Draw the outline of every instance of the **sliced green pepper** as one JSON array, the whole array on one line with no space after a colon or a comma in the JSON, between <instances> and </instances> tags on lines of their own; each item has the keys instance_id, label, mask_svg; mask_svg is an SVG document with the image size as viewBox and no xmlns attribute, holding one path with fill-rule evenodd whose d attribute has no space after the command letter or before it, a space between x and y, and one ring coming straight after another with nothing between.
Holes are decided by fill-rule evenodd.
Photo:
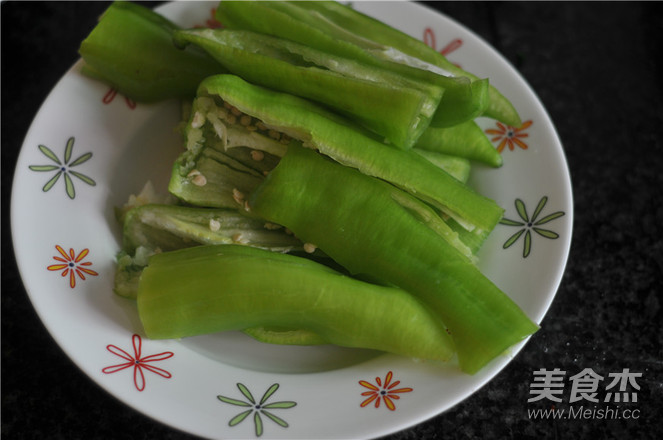
<instances>
[{"instance_id":1,"label":"sliced green pepper","mask_svg":"<svg viewBox=\"0 0 663 440\"><path fill-rule=\"evenodd\" d=\"M192 98L200 81L209 75L227 72L214 59L204 52L194 47L183 50L178 49L172 42L173 34L179 27L154 11L131 2L119 1L112 4L104 13L97 24L80 46L79 52L85 62L83 72L90 76L107 82L114 86L122 93L138 101L152 102L173 98Z\"/></svg>"},{"instance_id":2,"label":"sliced green pepper","mask_svg":"<svg viewBox=\"0 0 663 440\"><path fill-rule=\"evenodd\" d=\"M154 255L141 276L137 300L139 314L148 338L178 338L224 331L267 327L304 329L330 343L341 346L375 349L421 359L448 360L453 356L453 344L443 325L415 299L401 289L368 284L343 275L327 267L302 258L236 245L198 247Z\"/></svg>"},{"instance_id":3,"label":"sliced green pepper","mask_svg":"<svg viewBox=\"0 0 663 440\"><path fill-rule=\"evenodd\" d=\"M400 203L399 190L380 180L368 177L350 168L341 166L310 150L291 146L282 160L250 197L250 205L253 212L267 220L287 226L302 240L314 244L353 274L368 274L391 283L417 296L443 320L454 341L462 371L473 374L514 344L536 331L537 327L510 298L481 273L472 261L429 228Z\"/></svg>"},{"instance_id":4,"label":"sliced green pepper","mask_svg":"<svg viewBox=\"0 0 663 440\"><path fill-rule=\"evenodd\" d=\"M115 293L121 296L136 299L138 282L150 256L157 253L210 244L240 244L269 250L275 252L297 252L304 253L303 243L280 227L254 218L249 218L234 209L215 209L159 204L145 204L131 209L125 214L123 222L123 248L117 258L118 266L115 273L114 286Z\"/></svg>"},{"instance_id":5,"label":"sliced green pepper","mask_svg":"<svg viewBox=\"0 0 663 440\"><path fill-rule=\"evenodd\" d=\"M171 251L193 246L208 244L243 244L266 249L276 252L303 251L302 242L280 228L267 224L263 221L245 216L232 209L212 209L183 206L147 204L134 208L128 212L124 222L123 233L123 249L128 252L133 252L140 246L158 248L162 251Z\"/></svg>"},{"instance_id":6,"label":"sliced green pepper","mask_svg":"<svg viewBox=\"0 0 663 440\"><path fill-rule=\"evenodd\" d=\"M416 148L424 150L442 153L461 157L487 164L493 167L500 167L503 163L503 159L501 155L495 148L481 128L475 121L468 121L452 127L444 128L429 127L421 136L415 145Z\"/></svg>"},{"instance_id":7,"label":"sliced green pepper","mask_svg":"<svg viewBox=\"0 0 663 440\"><path fill-rule=\"evenodd\" d=\"M503 209L493 201L477 193L415 152L392 148L372 139L350 125L344 120L320 107L300 98L255 86L233 75L217 75L207 79L200 85L199 96L219 99L277 131L302 142L306 146L317 150L344 165L358 169L364 174L381 178L401 188L450 215L469 230L491 231L503 215Z\"/></svg>"},{"instance_id":8,"label":"sliced green pepper","mask_svg":"<svg viewBox=\"0 0 663 440\"><path fill-rule=\"evenodd\" d=\"M387 142L402 148L410 148L430 123L444 92L441 88L425 82L413 80L394 73L329 54L291 41L247 31L220 29L192 29L175 32L175 38L180 44L192 43L204 49L229 71L253 83L313 100L351 117L369 129L384 137Z\"/></svg>"},{"instance_id":9,"label":"sliced green pepper","mask_svg":"<svg viewBox=\"0 0 663 440\"><path fill-rule=\"evenodd\" d=\"M247 194L261 182L264 176L260 173L247 167L224 153L212 148L203 148L195 154L189 151L182 154L176 161L172 170L168 188L171 193L183 201L196 206L219 208L238 208L237 194Z\"/></svg>"},{"instance_id":10,"label":"sliced green pepper","mask_svg":"<svg viewBox=\"0 0 663 440\"><path fill-rule=\"evenodd\" d=\"M295 1L289 2L273 1L261 1L225 2L221 1L216 10L217 19L227 26L254 30L279 36L301 42L337 55L369 62L371 58L418 68L438 70L443 74L469 78L473 82L482 81L475 75L463 70L447 60L443 55L419 40L361 13L342 3L333 1ZM489 97L484 116L492 117L512 126L520 126L521 122L519 115L509 100L502 95L495 87L490 86L488 91Z\"/></svg>"},{"instance_id":11,"label":"sliced green pepper","mask_svg":"<svg viewBox=\"0 0 663 440\"><path fill-rule=\"evenodd\" d=\"M468 78L446 76L427 70L375 56L372 52L382 47L359 37L327 20L324 16L311 14L307 9L300 7L299 3L277 2L220 2L216 12L217 18L223 22L226 27L236 29L245 29L294 41L325 52L394 72L415 79L438 85L444 89L445 93L431 122L432 126L451 126L464 121L473 119L484 113L488 105L488 95L489 85L487 79L470 82Z\"/></svg>"},{"instance_id":12,"label":"sliced green pepper","mask_svg":"<svg viewBox=\"0 0 663 440\"><path fill-rule=\"evenodd\" d=\"M471 168L470 160L461 157L415 148L412 150L417 153L461 182L466 183L469 179Z\"/></svg>"}]
</instances>

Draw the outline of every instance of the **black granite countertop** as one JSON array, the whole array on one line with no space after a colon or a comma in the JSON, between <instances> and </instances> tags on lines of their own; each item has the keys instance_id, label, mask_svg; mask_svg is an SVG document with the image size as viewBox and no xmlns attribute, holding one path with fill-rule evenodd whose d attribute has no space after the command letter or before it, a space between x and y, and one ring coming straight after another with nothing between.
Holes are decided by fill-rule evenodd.
<instances>
[{"instance_id":1,"label":"black granite countertop","mask_svg":"<svg viewBox=\"0 0 663 440\"><path fill-rule=\"evenodd\" d=\"M546 107L564 145L573 183L575 218L571 252L559 292L541 327L518 356L491 382L451 410L388 439L616 438L663 439L663 309L663 85L663 15L657 2L437 2L430 5L467 26L502 53L527 80ZM2 351L2 437L9 439L179 439L190 438L127 407L101 389L70 361L42 326L22 286L13 255L9 217L9 204L14 166L22 141L38 108L57 81L77 59L77 47L108 3L102 2L11 2L2 2ZM556 368L575 374L589 367L598 374L638 372L638 402L620 405L631 416L613 420L611 414L571 420L529 418L528 410L538 406L528 401L534 370Z\"/></svg>"}]
</instances>

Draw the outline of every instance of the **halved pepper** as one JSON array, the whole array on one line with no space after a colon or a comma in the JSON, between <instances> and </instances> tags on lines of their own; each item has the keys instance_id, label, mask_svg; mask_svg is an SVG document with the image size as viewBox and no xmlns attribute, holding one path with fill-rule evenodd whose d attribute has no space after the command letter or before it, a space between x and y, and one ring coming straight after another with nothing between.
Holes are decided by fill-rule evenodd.
<instances>
[{"instance_id":1,"label":"halved pepper","mask_svg":"<svg viewBox=\"0 0 663 440\"><path fill-rule=\"evenodd\" d=\"M314 338L305 338L313 343L325 342L341 346L373 349L426 360L450 360L454 354L453 344L442 323L413 297L401 289L370 284L351 278L310 260L237 245L218 245L197 247L154 255L140 278L137 300L139 315L147 336L152 339L179 338L224 331L249 329L249 335L256 328L306 329Z\"/></svg>"},{"instance_id":2,"label":"halved pepper","mask_svg":"<svg viewBox=\"0 0 663 440\"><path fill-rule=\"evenodd\" d=\"M173 98L192 98L200 81L209 75L227 72L215 60L202 50L192 47L182 51L173 44L173 34L179 27L161 15L147 8L131 2L119 1L111 4L92 31L80 45L79 52L85 62L83 69L83 73L111 84L120 92L138 101L152 102Z\"/></svg>"},{"instance_id":3,"label":"halved pepper","mask_svg":"<svg viewBox=\"0 0 663 440\"><path fill-rule=\"evenodd\" d=\"M423 69L432 69L446 75L469 78L472 82L481 81L477 76L458 67L449 61L440 53L423 42L371 17L365 15L355 10L350 6L334 1L258 1L226 2L220 1L216 11L217 19L227 26L250 29L275 35L301 42L341 56L370 61L369 52L377 64L381 60ZM512 126L521 126L521 120L513 104L491 85L488 91L489 96L487 106L483 115L494 118Z\"/></svg>"},{"instance_id":4,"label":"halved pepper","mask_svg":"<svg viewBox=\"0 0 663 440\"><path fill-rule=\"evenodd\" d=\"M312 150L291 146L286 154L249 199L251 210L262 218L288 227L302 240L314 244L353 274L366 274L396 285L421 299L446 325L455 343L461 370L473 374L513 345L537 330L538 326L503 292L479 271L473 261L428 227L401 202L406 195L387 183L330 161Z\"/></svg>"},{"instance_id":5,"label":"halved pepper","mask_svg":"<svg viewBox=\"0 0 663 440\"><path fill-rule=\"evenodd\" d=\"M199 89L199 98L212 98L223 101L243 114L249 115L274 130L317 150L342 164L359 170L365 174L385 180L399 187L448 214L470 231L491 231L502 217L503 209L493 201L481 195L413 151L389 147L364 134L346 120L312 103L294 96L277 92L253 85L233 75L217 75L204 80ZM227 122L218 130L230 130ZM233 130L249 130L234 125ZM202 121L206 120L205 115L198 115Z\"/></svg>"},{"instance_id":6,"label":"halved pepper","mask_svg":"<svg viewBox=\"0 0 663 440\"><path fill-rule=\"evenodd\" d=\"M473 119L484 113L489 104L489 83L487 79L470 81L468 77L446 75L418 66L415 60L410 60L412 65L405 63L401 60L376 56L373 51L386 49L383 46L365 39L349 30L337 25L321 14L314 13L302 4L276 1L270 2L251 1L239 2L220 2L216 10L216 15L226 28L251 30L256 32L279 37L312 47L324 52L388 70L410 78L435 84L445 89L445 93L431 122L432 126L451 126L464 121Z\"/></svg>"},{"instance_id":7,"label":"halved pepper","mask_svg":"<svg viewBox=\"0 0 663 440\"><path fill-rule=\"evenodd\" d=\"M410 148L430 123L445 90L430 83L408 78L395 73L323 52L298 43L249 31L220 29L191 29L175 32L175 39L179 44L192 43L204 49L229 71L252 83L257 84L318 102L350 117L369 129L384 137L387 142L402 148Z\"/></svg>"},{"instance_id":8,"label":"halved pepper","mask_svg":"<svg viewBox=\"0 0 663 440\"><path fill-rule=\"evenodd\" d=\"M165 252L196 246L215 244L238 244L265 249L275 252L305 252L301 241L277 225L268 224L264 221L243 215L235 209L219 209L149 203L129 209L123 217L123 243L122 250L117 257L118 264L114 279L114 292L120 296L136 299L138 282L150 256L156 253Z\"/></svg>"},{"instance_id":9,"label":"halved pepper","mask_svg":"<svg viewBox=\"0 0 663 440\"><path fill-rule=\"evenodd\" d=\"M303 251L302 242L275 225L267 224L263 221L245 216L233 209L222 209L200 208L187 206L148 204L134 208L127 213L123 227L123 249L128 252L134 252L139 246L159 248L162 252L208 244L242 244L270 250L276 252Z\"/></svg>"}]
</instances>

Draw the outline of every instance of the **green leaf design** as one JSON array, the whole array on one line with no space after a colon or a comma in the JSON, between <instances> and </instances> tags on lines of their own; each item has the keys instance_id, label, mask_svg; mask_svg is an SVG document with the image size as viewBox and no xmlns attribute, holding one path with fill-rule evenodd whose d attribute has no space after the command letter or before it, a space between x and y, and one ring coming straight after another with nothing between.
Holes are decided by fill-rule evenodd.
<instances>
[{"instance_id":1,"label":"green leaf design","mask_svg":"<svg viewBox=\"0 0 663 440\"><path fill-rule=\"evenodd\" d=\"M76 195L75 186L71 176L75 177L85 183L91 186L96 186L96 182L91 178L84 174L70 170L69 168L85 163L94 155L90 152L83 154L70 163L73 151L75 141L75 137L71 136L67 141L65 148L63 161L62 162L53 151L44 145L37 145L40 152L58 165L30 165L28 168L33 171L40 172L51 172L56 171L56 174L48 180L41 190L48 192L58 181L61 175L64 175L65 189L66 194L70 199L74 199ZM66 169L63 163L67 165Z\"/></svg>"},{"instance_id":2,"label":"green leaf design","mask_svg":"<svg viewBox=\"0 0 663 440\"><path fill-rule=\"evenodd\" d=\"M38 147L41 152L50 159L57 163L57 164L62 165L62 163L55 154L54 152L47 147L43 145L39 145Z\"/></svg>"},{"instance_id":3,"label":"green leaf design","mask_svg":"<svg viewBox=\"0 0 663 440\"><path fill-rule=\"evenodd\" d=\"M262 398L260 402L260 405L264 404L273 393L279 388L279 384L277 383L275 383L266 391Z\"/></svg>"},{"instance_id":4,"label":"green leaf design","mask_svg":"<svg viewBox=\"0 0 663 440\"><path fill-rule=\"evenodd\" d=\"M536 219L546 205L548 198L547 196L544 196L539 202L532 216L531 221L531 222L535 222Z\"/></svg>"},{"instance_id":5,"label":"green leaf design","mask_svg":"<svg viewBox=\"0 0 663 440\"><path fill-rule=\"evenodd\" d=\"M255 400L250 392L246 386L240 383L237 383L237 386L242 394L253 404L255 404Z\"/></svg>"},{"instance_id":6,"label":"green leaf design","mask_svg":"<svg viewBox=\"0 0 663 440\"><path fill-rule=\"evenodd\" d=\"M528 229L525 233L524 242L523 255L524 259L528 257L531 251L531 234L529 230Z\"/></svg>"},{"instance_id":7,"label":"green leaf design","mask_svg":"<svg viewBox=\"0 0 663 440\"><path fill-rule=\"evenodd\" d=\"M521 229L516 233L509 238L503 245L503 249L506 249L513 245L520 237L525 231L525 229Z\"/></svg>"},{"instance_id":8,"label":"green leaf design","mask_svg":"<svg viewBox=\"0 0 663 440\"><path fill-rule=\"evenodd\" d=\"M64 164L68 164L71 158L74 143L75 139L74 137L70 137L67 142L66 144L64 156Z\"/></svg>"},{"instance_id":9,"label":"green leaf design","mask_svg":"<svg viewBox=\"0 0 663 440\"><path fill-rule=\"evenodd\" d=\"M255 430L256 436L259 437L263 434L263 424L262 419L260 416L260 412L256 411L254 414L254 418Z\"/></svg>"},{"instance_id":10,"label":"green leaf design","mask_svg":"<svg viewBox=\"0 0 663 440\"><path fill-rule=\"evenodd\" d=\"M55 165L30 165L29 168L30 170L35 171L43 172L48 171L52 171L57 170L61 168L61 166Z\"/></svg>"},{"instance_id":11,"label":"green leaf design","mask_svg":"<svg viewBox=\"0 0 663 440\"><path fill-rule=\"evenodd\" d=\"M262 414L263 414L279 425L285 428L289 426L287 422L273 414L267 411L262 410Z\"/></svg>"},{"instance_id":12,"label":"green leaf design","mask_svg":"<svg viewBox=\"0 0 663 440\"><path fill-rule=\"evenodd\" d=\"M504 218L498 223L505 225L512 226L523 226L526 224L525 223L508 219Z\"/></svg>"},{"instance_id":13,"label":"green leaf design","mask_svg":"<svg viewBox=\"0 0 663 440\"><path fill-rule=\"evenodd\" d=\"M253 411L254 410L250 409L239 414L232 418L229 422L229 426L235 426L244 420L247 416L253 412Z\"/></svg>"},{"instance_id":14,"label":"green leaf design","mask_svg":"<svg viewBox=\"0 0 663 440\"><path fill-rule=\"evenodd\" d=\"M260 437L264 431L264 424L261 415L264 415L275 423L284 428L289 426L286 421L267 410L292 408L296 406L296 402L290 401L282 401L270 403L266 403L269 399L279 388L279 383L273 384L266 390L261 399L260 403L256 404L255 400L248 387L241 383L236 384L243 396L247 398L249 402L220 395L216 398L222 402L237 406L246 407L251 407L229 419L229 426L236 426L246 419L253 412L253 417L255 432L255 436Z\"/></svg>"},{"instance_id":15,"label":"green leaf design","mask_svg":"<svg viewBox=\"0 0 663 440\"><path fill-rule=\"evenodd\" d=\"M288 401L284 401L280 402L276 402L268 404L261 406L264 408L274 409L275 408L291 408L295 406L296 406L296 402Z\"/></svg>"},{"instance_id":16,"label":"green leaf design","mask_svg":"<svg viewBox=\"0 0 663 440\"><path fill-rule=\"evenodd\" d=\"M58 172L46 183L42 189L44 192L48 192L55 184L63 173L62 172Z\"/></svg>"},{"instance_id":17,"label":"green leaf design","mask_svg":"<svg viewBox=\"0 0 663 440\"><path fill-rule=\"evenodd\" d=\"M528 217L525 205L523 201L519 199L516 199L515 202L516 209L519 215L523 220L525 223L529 222L529 217Z\"/></svg>"},{"instance_id":18,"label":"green leaf design","mask_svg":"<svg viewBox=\"0 0 663 440\"><path fill-rule=\"evenodd\" d=\"M84 182L91 186L96 186L96 182L92 179L84 174L73 171L70 170L69 173Z\"/></svg>"},{"instance_id":19,"label":"green leaf design","mask_svg":"<svg viewBox=\"0 0 663 440\"><path fill-rule=\"evenodd\" d=\"M534 231L543 237L550 239L555 239L559 238L559 234L549 230L538 228L533 228Z\"/></svg>"},{"instance_id":20,"label":"green leaf design","mask_svg":"<svg viewBox=\"0 0 663 440\"><path fill-rule=\"evenodd\" d=\"M93 154L89 152L82 155L69 164L70 168L81 164L86 162L87 161L91 158Z\"/></svg>"},{"instance_id":21,"label":"green leaf design","mask_svg":"<svg viewBox=\"0 0 663 440\"><path fill-rule=\"evenodd\" d=\"M541 225L549 222L557 218L561 217L565 215L565 213L561 211L558 211L543 218L535 223L533 224L537 225Z\"/></svg>"},{"instance_id":22,"label":"green leaf design","mask_svg":"<svg viewBox=\"0 0 663 440\"><path fill-rule=\"evenodd\" d=\"M71 178L68 173L62 173L64 174L65 186L66 192L70 199L74 199L75 197L75 190L73 182Z\"/></svg>"},{"instance_id":23,"label":"green leaf design","mask_svg":"<svg viewBox=\"0 0 663 440\"><path fill-rule=\"evenodd\" d=\"M551 230L536 227L550 222L566 214L561 210L545 216L539 220L537 219L544 209L548 202L548 196L543 196L539 201L532 215L531 219L529 219L525 203L520 199L515 199L515 208L520 218L524 220L524 223L519 221L503 218L499 223L506 226L513 226L521 228L516 233L512 235L504 242L503 247L505 249L509 248L519 240L521 236L524 236L523 249L523 258L527 258L532 253L532 231L542 237L549 239L555 239L559 238L559 234Z\"/></svg>"},{"instance_id":24,"label":"green leaf design","mask_svg":"<svg viewBox=\"0 0 663 440\"><path fill-rule=\"evenodd\" d=\"M218 395L217 397L220 401L233 405L247 407L253 406L252 404L239 400L223 396L222 395Z\"/></svg>"}]
</instances>

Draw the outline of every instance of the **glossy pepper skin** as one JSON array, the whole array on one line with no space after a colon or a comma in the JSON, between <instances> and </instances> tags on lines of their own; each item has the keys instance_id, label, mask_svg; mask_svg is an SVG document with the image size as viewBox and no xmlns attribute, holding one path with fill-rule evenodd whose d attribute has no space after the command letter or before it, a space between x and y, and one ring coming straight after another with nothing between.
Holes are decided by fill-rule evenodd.
<instances>
[{"instance_id":1,"label":"glossy pepper skin","mask_svg":"<svg viewBox=\"0 0 663 440\"><path fill-rule=\"evenodd\" d=\"M475 121L468 121L451 127L443 128L429 127L420 137L414 147L424 150L441 153L461 157L488 165L492 167L500 167L503 163L502 155L498 152L481 128Z\"/></svg>"},{"instance_id":2,"label":"glossy pepper skin","mask_svg":"<svg viewBox=\"0 0 663 440\"><path fill-rule=\"evenodd\" d=\"M85 62L83 70L85 74L113 85L122 93L136 101L153 102L174 98L190 99L194 96L198 85L206 76L226 72L213 58L202 51L195 48L184 50L179 49L172 43L173 33L180 28L154 11L131 2L120 1L114 3L105 11L97 25L80 45L79 52Z\"/></svg>"},{"instance_id":3,"label":"glossy pepper skin","mask_svg":"<svg viewBox=\"0 0 663 440\"><path fill-rule=\"evenodd\" d=\"M468 230L491 231L502 217L503 209L493 201L477 193L412 150L402 150L385 145L364 134L346 120L312 103L297 97L255 86L234 75L215 75L202 82L199 89L199 96L217 97L231 104L244 113L252 115L266 124L300 141L306 146L317 150L346 166L358 169L364 174L385 180L401 188L459 220Z\"/></svg>"},{"instance_id":4,"label":"glossy pepper skin","mask_svg":"<svg viewBox=\"0 0 663 440\"><path fill-rule=\"evenodd\" d=\"M477 76L454 65L441 54L423 42L377 20L367 16L339 2L331 1L258 1L221 2L217 8L216 17L227 26L258 30L302 42L339 55L350 57L354 56L366 58L359 48L369 52L376 58L416 67L422 63L427 63L452 76L465 77L474 82L481 81ZM488 91L488 103L483 115L516 127L521 125L521 120L513 104L491 85ZM412 58L408 59L402 53Z\"/></svg>"},{"instance_id":5,"label":"glossy pepper skin","mask_svg":"<svg viewBox=\"0 0 663 440\"><path fill-rule=\"evenodd\" d=\"M180 44L191 43L205 50L229 71L252 83L312 100L329 107L355 120L372 131L384 137L387 142L401 148L410 148L429 124L445 91L441 88L425 82L411 79L395 73L339 57L287 40L248 31L220 29L190 29L176 32L175 39Z\"/></svg>"},{"instance_id":6,"label":"glossy pepper skin","mask_svg":"<svg viewBox=\"0 0 663 440\"><path fill-rule=\"evenodd\" d=\"M398 288L374 285L356 280L307 259L236 245L219 245L198 247L154 255L140 278L137 301L139 315L147 335L151 339L178 338L231 330L253 329L257 327L305 329L325 342L341 346L374 349L422 359L449 360L453 355L453 344L440 321L409 294Z\"/></svg>"},{"instance_id":7,"label":"glossy pepper skin","mask_svg":"<svg viewBox=\"0 0 663 440\"><path fill-rule=\"evenodd\" d=\"M468 78L460 75L454 76L416 67L417 61L411 60L412 65L383 56L378 56L379 52L391 50L361 37L333 22L323 15L309 10L303 2L289 2L273 1L267 2L253 1L231 2L220 2L216 10L216 17L228 29L242 29L279 37L315 48L330 55L334 55L397 73L403 76L437 85L444 89L445 93L431 122L431 126L442 127L451 126L477 117L484 113L489 104L489 82L485 79L472 81Z\"/></svg>"},{"instance_id":8,"label":"glossy pepper skin","mask_svg":"<svg viewBox=\"0 0 663 440\"><path fill-rule=\"evenodd\" d=\"M512 300L481 273L472 261L424 224L399 202L398 190L388 184L332 162L313 151L302 148L290 148L284 158L250 197L251 210L261 217L288 227L302 240L314 244L353 274L366 274L391 283L418 297L445 323L455 343L461 370L473 374L513 345L535 332L538 328Z\"/></svg>"}]
</instances>

